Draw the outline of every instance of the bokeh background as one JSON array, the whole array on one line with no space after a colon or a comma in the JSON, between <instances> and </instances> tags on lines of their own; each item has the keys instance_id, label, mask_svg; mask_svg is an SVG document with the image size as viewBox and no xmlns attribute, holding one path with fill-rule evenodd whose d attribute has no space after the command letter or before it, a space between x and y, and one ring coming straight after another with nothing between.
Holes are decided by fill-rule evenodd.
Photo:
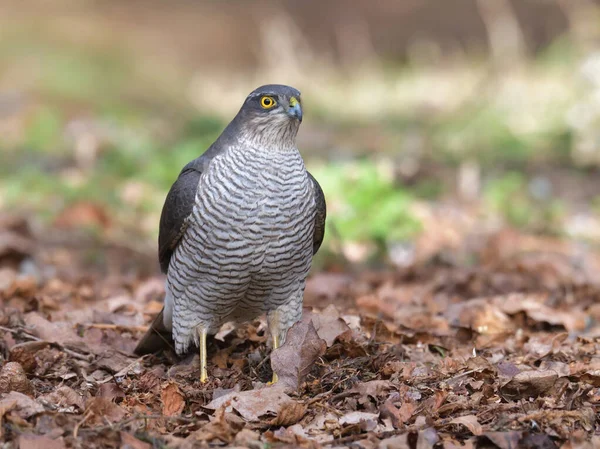
<instances>
[{"instance_id":1,"label":"bokeh background","mask_svg":"<svg viewBox=\"0 0 600 449\"><path fill-rule=\"evenodd\" d=\"M315 267L338 270L354 264L403 266L435 256L461 258L461 249L477 236L508 228L516 232L541 234L594 248L600 237L600 3L589 0L460 0L268 1L44 0L0 1L0 211L28 216L37 235L48 244L82 251L80 262L123 268L157 272L156 241L160 211L167 192L183 165L203 152L223 129L252 89L266 83L292 84L304 93L305 117L298 140L308 166L326 192L329 216L326 240Z\"/></svg>"}]
</instances>

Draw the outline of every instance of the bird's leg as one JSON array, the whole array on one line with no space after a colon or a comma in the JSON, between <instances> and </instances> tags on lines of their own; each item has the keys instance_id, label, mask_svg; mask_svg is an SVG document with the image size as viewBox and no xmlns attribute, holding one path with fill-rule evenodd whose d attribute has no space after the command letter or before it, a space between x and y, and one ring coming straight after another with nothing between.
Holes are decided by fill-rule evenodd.
<instances>
[{"instance_id":1,"label":"bird's leg","mask_svg":"<svg viewBox=\"0 0 600 449\"><path fill-rule=\"evenodd\" d=\"M208 380L207 369L207 354L206 341L207 333L206 328L200 327L198 328L199 344L200 371L200 382L205 384Z\"/></svg>"},{"instance_id":2,"label":"bird's leg","mask_svg":"<svg viewBox=\"0 0 600 449\"><path fill-rule=\"evenodd\" d=\"M271 334L272 340L272 351L280 347L281 340L280 333L280 329L281 325L279 317L279 312L280 311L276 310L269 314L268 320L269 328ZM272 381L269 383L273 384L277 382L278 378L277 374L273 371Z\"/></svg>"}]
</instances>

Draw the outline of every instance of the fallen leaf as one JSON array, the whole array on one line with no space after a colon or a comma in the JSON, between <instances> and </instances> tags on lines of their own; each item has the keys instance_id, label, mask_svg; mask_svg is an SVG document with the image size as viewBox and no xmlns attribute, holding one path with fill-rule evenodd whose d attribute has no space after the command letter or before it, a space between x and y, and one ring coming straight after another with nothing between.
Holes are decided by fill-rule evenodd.
<instances>
[{"instance_id":1,"label":"fallen leaf","mask_svg":"<svg viewBox=\"0 0 600 449\"><path fill-rule=\"evenodd\" d=\"M83 397L71 388L65 385L59 387L54 391L46 395L39 397L37 401L48 403L60 409L62 408L74 406L80 410L84 410L85 404Z\"/></svg>"},{"instance_id":2,"label":"fallen leaf","mask_svg":"<svg viewBox=\"0 0 600 449\"><path fill-rule=\"evenodd\" d=\"M324 354L326 350L326 342L318 336L312 321L303 318L303 320L296 323L289 329L285 343L279 348L273 351L271 355L271 363L273 371L278 375L280 384L289 390L294 391L298 389L301 383L312 367L317 358Z\"/></svg>"},{"instance_id":3,"label":"fallen leaf","mask_svg":"<svg viewBox=\"0 0 600 449\"><path fill-rule=\"evenodd\" d=\"M175 383L172 382L162 387L161 398L163 406L162 411L163 415L168 416L172 416L181 414L185 405L185 399L179 388Z\"/></svg>"},{"instance_id":4,"label":"fallen leaf","mask_svg":"<svg viewBox=\"0 0 600 449\"><path fill-rule=\"evenodd\" d=\"M50 322L34 311L24 316L25 322L31 333L43 340L65 346L87 350L87 346L82 338L78 336L73 328L73 323L67 322Z\"/></svg>"},{"instance_id":5,"label":"fallen leaf","mask_svg":"<svg viewBox=\"0 0 600 449\"><path fill-rule=\"evenodd\" d=\"M45 341L31 341L17 344L10 349L10 360L20 363L26 373L31 373L35 370L36 366L35 354L39 351L50 347L52 343Z\"/></svg>"},{"instance_id":6,"label":"fallen leaf","mask_svg":"<svg viewBox=\"0 0 600 449\"><path fill-rule=\"evenodd\" d=\"M225 443L231 443L235 437L244 427L244 423L236 420L230 419L233 415L232 413L226 413L226 407L218 407L210 422L201 427L200 429L193 433L186 439L186 443L190 443L190 446L183 446L187 449L188 448L197 447L195 443L198 442L207 442L215 440L218 440Z\"/></svg>"},{"instance_id":7,"label":"fallen leaf","mask_svg":"<svg viewBox=\"0 0 600 449\"><path fill-rule=\"evenodd\" d=\"M290 401L284 403L278 412L276 417L272 420L272 425L279 426L283 426L287 427L296 423L302 419L306 413L307 409L307 406L298 402L294 401Z\"/></svg>"},{"instance_id":8,"label":"fallen leaf","mask_svg":"<svg viewBox=\"0 0 600 449\"><path fill-rule=\"evenodd\" d=\"M56 439L52 439L48 437L40 435L30 434L24 434L19 436L18 442L19 446L18 445L19 449L62 449L66 448L65 442L62 437Z\"/></svg>"},{"instance_id":9,"label":"fallen leaf","mask_svg":"<svg viewBox=\"0 0 600 449\"><path fill-rule=\"evenodd\" d=\"M361 421L378 420L379 414L374 413L370 413L358 411L353 411L355 412L350 412L345 414L339 418L339 423L343 425L359 424Z\"/></svg>"},{"instance_id":10,"label":"fallen leaf","mask_svg":"<svg viewBox=\"0 0 600 449\"><path fill-rule=\"evenodd\" d=\"M27 419L44 411L44 407L40 404L29 397L21 393L13 391L5 395L0 401L0 410L8 408L17 413L17 415L23 419Z\"/></svg>"},{"instance_id":11,"label":"fallen leaf","mask_svg":"<svg viewBox=\"0 0 600 449\"><path fill-rule=\"evenodd\" d=\"M232 392L212 401L205 407L214 410L223 407L226 411L235 410L247 421L252 422L259 422L263 419L267 419L271 420L276 417L286 408L292 408L296 407L295 402L286 394L281 386L276 385L262 389L239 392Z\"/></svg>"},{"instance_id":12,"label":"fallen leaf","mask_svg":"<svg viewBox=\"0 0 600 449\"><path fill-rule=\"evenodd\" d=\"M538 396L549 390L555 383L558 378L558 374L554 371L527 370L517 374L508 382L499 389L505 397L512 399L534 397Z\"/></svg>"},{"instance_id":13,"label":"fallen leaf","mask_svg":"<svg viewBox=\"0 0 600 449\"><path fill-rule=\"evenodd\" d=\"M589 370L584 373L580 376L580 380L584 382L588 383L594 386L595 387L600 387L600 370Z\"/></svg>"},{"instance_id":14,"label":"fallen leaf","mask_svg":"<svg viewBox=\"0 0 600 449\"><path fill-rule=\"evenodd\" d=\"M482 435L483 432L481 424L478 421L476 415L466 415L455 418L450 421L450 424L461 424L465 426L473 435L478 436Z\"/></svg>"},{"instance_id":15,"label":"fallen leaf","mask_svg":"<svg viewBox=\"0 0 600 449\"><path fill-rule=\"evenodd\" d=\"M450 325L457 327L468 328L485 335L503 333L513 328L510 318L492 302L491 298L476 298L450 305L444 313Z\"/></svg>"},{"instance_id":16,"label":"fallen leaf","mask_svg":"<svg viewBox=\"0 0 600 449\"><path fill-rule=\"evenodd\" d=\"M320 313L304 312L312 322L319 337L325 341L328 347L332 346L337 337L350 329L350 328L340 316L335 306L330 305Z\"/></svg>"},{"instance_id":17,"label":"fallen leaf","mask_svg":"<svg viewBox=\"0 0 600 449\"><path fill-rule=\"evenodd\" d=\"M586 327L586 315L584 311L575 308L571 308L567 311L563 311L559 313L554 309L545 305L546 295L536 295L515 293L509 295L499 296L494 298L494 303L503 311L508 314L513 315L519 312L524 312L533 320L539 322L544 322L553 325L561 325L570 332L581 331Z\"/></svg>"},{"instance_id":18,"label":"fallen leaf","mask_svg":"<svg viewBox=\"0 0 600 449\"><path fill-rule=\"evenodd\" d=\"M380 449L413 449L416 445L410 445L408 439L409 435L407 432L406 434L395 436L388 438L382 439L379 443L377 447Z\"/></svg>"},{"instance_id":19,"label":"fallen leaf","mask_svg":"<svg viewBox=\"0 0 600 449\"><path fill-rule=\"evenodd\" d=\"M126 432L120 431L121 443L121 449L150 449L153 447L148 443L144 442L136 438L132 435Z\"/></svg>"},{"instance_id":20,"label":"fallen leaf","mask_svg":"<svg viewBox=\"0 0 600 449\"><path fill-rule=\"evenodd\" d=\"M87 424L94 425L102 425L106 424L106 421L113 423L121 420L126 416L126 411L118 405L105 398L99 397L93 397L87 401L86 408L90 416L86 422Z\"/></svg>"}]
</instances>

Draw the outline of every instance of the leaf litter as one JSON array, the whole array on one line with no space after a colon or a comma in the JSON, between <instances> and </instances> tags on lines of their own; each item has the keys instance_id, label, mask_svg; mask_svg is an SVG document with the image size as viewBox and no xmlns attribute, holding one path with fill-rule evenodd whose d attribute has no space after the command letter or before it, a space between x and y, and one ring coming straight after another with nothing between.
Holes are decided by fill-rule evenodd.
<instances>
[{"instance_id":1,"label":"leaf litter","mask_svg":"<svg viewBox=\"0 0 600 449\"><path fill-rule=\"evenodd\" d=\"M117 448L274 447L439 448L600 448L600 286L594 274L600 260L593 252L574 262L569 245L553 244L551 256L542 252L548 241L503 231L478 240L478 245L453 243L456 253L478 263L448 263L427 246L427 257L417 254L414 264L393 270L354 273L322 272L311 276L306 287L304 318L290 329L285 345L271 352L265 320L261 319L240 327L224 327L217 338L209 340L209 383L200 384L196 352L179 359L172 351L136 358L131 350L160 308L165 280L148 267L102 270L78 263L80 255L36 241L22 220L3 218L2 236L18 234L19 239L0 248L0 434L7 448L113 447ZM280 382L268 384L274 371Z\"/></svg>"}]
</instances>

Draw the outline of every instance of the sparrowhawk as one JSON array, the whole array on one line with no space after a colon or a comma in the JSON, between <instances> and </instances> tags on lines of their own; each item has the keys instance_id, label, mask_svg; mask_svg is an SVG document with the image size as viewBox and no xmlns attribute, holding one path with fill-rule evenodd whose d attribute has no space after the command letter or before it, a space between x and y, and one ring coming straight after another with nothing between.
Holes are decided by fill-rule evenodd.
<instances>
[{"instance_id":1,"label":"sparrowhawk","mask_svg":"<svg viewBox=\"0 0 600 449\"><path fill-rule=\"evenodd\" d=\"M301 318L304 288L313 257L323 241L326 213L325 197L317 181L306 169L296 144L296 136L303 116L299 90L283 85L264 85L250 93L238 113L207 151L184 167L169 192L162 210L159 233L159 258L161 269L167 276L164 308L134 351L139 355L154 352L171 341L177 354L184 354L192 342L200 351L200 381L207 381L206 336L216 332L227 321L244 322L266 313L274 349L284 343L288 329Z\"/></svg>"}]
</instances>

